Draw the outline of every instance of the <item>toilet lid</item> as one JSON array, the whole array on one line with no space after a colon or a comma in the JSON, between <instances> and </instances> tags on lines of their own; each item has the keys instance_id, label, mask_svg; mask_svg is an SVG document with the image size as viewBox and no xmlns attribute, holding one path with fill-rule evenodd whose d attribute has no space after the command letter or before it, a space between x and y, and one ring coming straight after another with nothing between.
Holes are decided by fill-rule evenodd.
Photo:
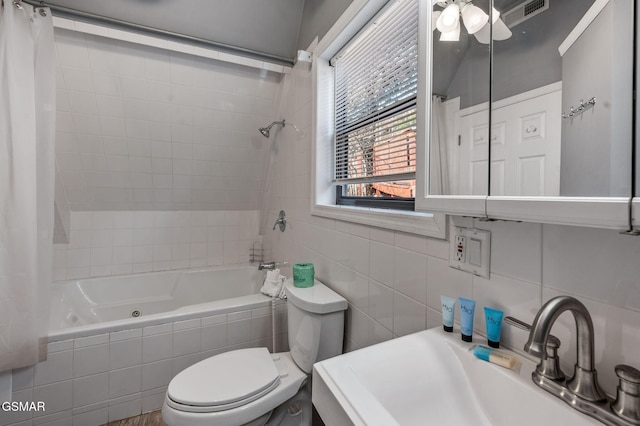
<instances>
[{"instance_id":1,"label":"toilet lid","mask_svg":"<svg viewBox=\"0 0 640 426\"><path fill-rule=\"evenodd\" d=\"M269 392L279 384L279 374L269 352L266 348L250 348L231 351L208 358L189 367L174 377L170 383L167 391L169 398L179 404L195 407L207 407L216 411L215 407L222 409L228 409L243 405L256 399Z\"/></svg>"}]
</instances>

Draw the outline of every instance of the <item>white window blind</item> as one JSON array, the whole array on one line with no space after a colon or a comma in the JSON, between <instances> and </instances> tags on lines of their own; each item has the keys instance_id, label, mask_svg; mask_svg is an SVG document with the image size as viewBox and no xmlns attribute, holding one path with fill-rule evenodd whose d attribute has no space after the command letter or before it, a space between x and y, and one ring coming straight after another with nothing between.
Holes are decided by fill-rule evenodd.
<instances>
[{"instance_id":1,"label":"white window blind","mask_svg":"<svg viewBox=\"0 0 640 426\"><path fill-rule=\"evenodd\" d=\"M396 2L373 21L330 62L335 68L335 122L334 181L338 183L366 183L399 181L415 179L416 155L415 138L416 104L418 68L418 6L416 0L402 0Z\"/></svg>"}]
</instances>

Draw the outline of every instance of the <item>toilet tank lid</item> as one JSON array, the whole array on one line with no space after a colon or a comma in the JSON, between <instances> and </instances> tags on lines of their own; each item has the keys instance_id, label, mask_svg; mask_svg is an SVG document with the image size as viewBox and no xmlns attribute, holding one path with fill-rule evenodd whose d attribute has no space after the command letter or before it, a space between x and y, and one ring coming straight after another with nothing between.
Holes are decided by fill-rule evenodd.
<instances>
[{"instance_id":1,"label":"toilet tank lid","mask_svg":"<svg viewBox=\"0 0 640 426\"><path fill-rule=\"evenodd\" d=\"M348 305L347 300L316 279L314 279L314 285L306 288L301 288L293 286L293 279L290 278L285 281L286 289L286 293L289 301L299 308L309 312L320 314L326 314L338 311L346 310Z\"/></svg>"}]
</instances>

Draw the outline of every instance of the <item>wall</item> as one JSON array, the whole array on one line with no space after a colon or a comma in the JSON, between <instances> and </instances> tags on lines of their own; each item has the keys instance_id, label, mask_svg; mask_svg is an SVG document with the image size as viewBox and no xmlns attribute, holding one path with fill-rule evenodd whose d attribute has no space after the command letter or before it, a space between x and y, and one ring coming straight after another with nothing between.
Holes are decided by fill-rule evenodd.
<instances>
[{"instance_id":1,"label":"wall","mask_svg":"<svg viewBox=\"0 0 640 426\"><path fill-rule=\"evenodd\" d=\"M306 50L315 38L321 39L328 31L352 2L352 0L305 0L302 15L298 37L297 44L299 50Z\"/></svg>"},{"instance_id":2,"label":"wall","mask_svg":"<svg viewBox=\"0 0 640 426\"><path fill-rule=\"evenodd\" d=\"M631 126L632 97L629 89L633 70L632 56L628 52L632 51L632 18L628 14L628 4L609 2L562 57L563 88L562 103L566 111L568 105L575 105L580 99L587 100L595 96L597 104L591 109L571 120L562 120L562 158L560 194L571 196L629 196L631 181L631 162L629 156L632 141ZM585 140L598 141L585 146ZM616 17L625 14L623 18Z\"/></svg>"},{"instance_id":3,"label":"wall","mask_svg":"<svg viewBox=\"0 0 640 426\"><path fill-rule=\"evenodd\" d=\"M56 28L57 72L57 111L56 160L70 210L257 210L267 142L256 130L271 122L281 74L269 71L164 49ZM154 40L157 45L168 44L163 40Z\"/></svg>"},{"instance_id":4,"label":"wall","mask_svg":"<svg viewBox=\"0 0 640 426\"><path fill-rule=\"evenodd\" d=\"M249 262L249 248L258 240L259 212L255 210L239 211L215 211L169 212L157 211L71 212L70 244L54 244L54 280L58 281L101 276L105 276Z\"/></svg>"},{"instance_id":5,"label":"wall","mask_svg":"<svg viewBox=\"0 0 640 426\"><path fill-rule=\"evenodd\" d=\"M441 324L440 295L473 297L478 303L474 333L484 334L483 306L494 307L529 323L543 302L557 295L566 294L579 298L589 309L594 319L596 360L600 381L610 395L615 389L614 364L625 363L640 367L640 282L640 239L621 235L614 231L513 222L482 222L456 216L452 221L463 226L474 226L492 231L491 278L486 280L448 267L449 246L447 241L317 217L310 215L311 129L312 118L311 73L306 64L298 64L282 84L290 88L283 104L282 114L295 121L304 131L303 137L293 132L282 132L278 152L271 152L274 165L269 184L268 202L262 214L269 221L274 221L280 208L286 211L290 225L285 232L266 230L264 240L271 243L275 261L314 262L317 277L350 301L346 319L345 350L349 351ZM563 368L570 375L575 361L574 321L565 312L554 326L553 333L562 339ZM521 352L526 338L525 333L503 326L504 343Z\"/></svg>"}]
</instances>

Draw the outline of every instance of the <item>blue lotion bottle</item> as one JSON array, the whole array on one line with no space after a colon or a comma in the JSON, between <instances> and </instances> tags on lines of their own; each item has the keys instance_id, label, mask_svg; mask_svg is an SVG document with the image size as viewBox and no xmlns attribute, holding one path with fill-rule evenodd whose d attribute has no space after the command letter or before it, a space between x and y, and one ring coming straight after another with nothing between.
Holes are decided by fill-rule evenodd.
<instances>
[{"instance_id":1,"label":"blue lotion bottle","mask_svg":"<svg viewBox=\"0 0 640 426\"><path fill-rule=\"evenodd\" d=\"M503 316L504 315L503 311L498 310L486 307L484 307L485 316L486 320L486 325L488 344L491 348L499 348L500 344L501 329Z\"/></svg>"},{"instance_id":2,"label":"blue lotion bottle","mask_svg":"<svg viewBox=\"0 0 640 426\"><path fill-rule=\"evenodd\" d=\"M472 342L473 326L473 322L475 306L476 302L474 300L461 297L459 297L460 307L461 333L461 337L463 341L468 342Z\"/></svg>"}]
</instances>

